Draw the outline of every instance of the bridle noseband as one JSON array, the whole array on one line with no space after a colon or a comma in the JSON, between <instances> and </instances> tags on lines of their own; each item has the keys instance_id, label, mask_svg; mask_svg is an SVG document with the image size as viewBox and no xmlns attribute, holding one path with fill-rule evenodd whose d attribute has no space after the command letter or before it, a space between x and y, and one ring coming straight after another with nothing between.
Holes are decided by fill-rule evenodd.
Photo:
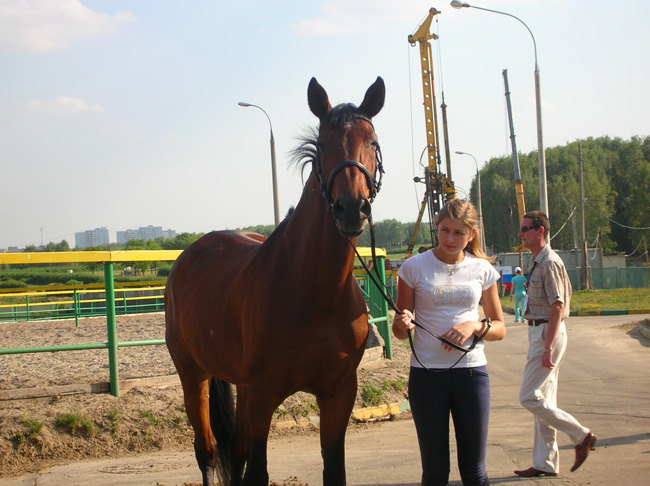
<instances>
[{"instance_id":1,"label":"bridle noseband","mask_svg":"<svg viewBox=\"0 0 650 486\"><path fill-rule=\"evenodd\" d=\"M368 201L371 205L380 189L384 172L382 161L381 152L379 145L376 146L376 164L374 177L371 176L369 172L360 162L353 160L346 160L338 164L332 171L326 181L322 168L320 156L320 149L317 144L316 149L316 155L313 161L314 165L313 170L320 187L323 196L328 206L328 211L332 214L335 203L331 195L332 188L336 175L347 167L355 167L364 175L370 193ZM363 120L369 123L374 130L371 120L363 116L357 115L354 120ZM377 180L377 173L379 176Z\"/></svg>"}]
</instances>

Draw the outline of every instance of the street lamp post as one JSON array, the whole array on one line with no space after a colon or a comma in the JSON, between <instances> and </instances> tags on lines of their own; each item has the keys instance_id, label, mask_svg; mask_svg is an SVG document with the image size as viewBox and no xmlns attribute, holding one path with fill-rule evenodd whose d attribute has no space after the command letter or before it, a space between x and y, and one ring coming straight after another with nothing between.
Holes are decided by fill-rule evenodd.
<instances>
[{"instance_id":1,"label":"street lamp post","mask_svg":"<svg viewBox=\"0 0 650 486\"><path fill-rule=\"evenodd\" d=\"M258 109L263 112L269 122L270 132L270 146L271 154L272 176L272 183L274 207L274 223L276 227L278 226L280 221L279 212L278 189L277 180L276 159L275 142L272 127L271 120L267 112L262 108L260 106L244 102L239 102L238 105L244 107L253 107Z\"/></svg>"},{"instance_id":2,"label":"street lamp post","mask_svg":"<svg viewBox=\"0 0 650 486\"><path fill-rule=\"evenodd\" d=\"M476 158L472 154L465 152L459 151L454 152L459 155L466 155L470 156L474 160L476 168L477 188L478 210L480 240L481 249L485 252L487 252L485 240L485 235L483 217L482 207L481 184L480 173L478 168L478 164Z\"/></svg>"},{"instance_id":3,"label":"street lamp post","mask_svg":"<svg viewBox=\"0 0 650 486\"><path fill-rule=\"evenodd\" d=\"M536 42L532 32L525 22L514 15L501 11L475 6L457 0L451 1L451 6L456 9L467 8L472 8L476 9L508 16L517 20L527 29L533 41L535 60L535 70L534 74L535 78L536 114L537 132L538 156L539 187L540 203L540 210L550 217L548 205L546 169L545 153L543 143L540 83L539 71Z\"/></svg>"}]
</instances>

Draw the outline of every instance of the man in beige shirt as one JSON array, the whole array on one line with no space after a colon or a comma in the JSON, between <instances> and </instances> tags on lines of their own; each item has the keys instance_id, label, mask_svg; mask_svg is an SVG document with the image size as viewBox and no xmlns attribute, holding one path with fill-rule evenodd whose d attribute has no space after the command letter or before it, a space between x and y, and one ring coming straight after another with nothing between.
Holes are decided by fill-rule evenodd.
<instances>
[{"instance_id":1,"label":"man in beige shirt","mask_svg":"<svg viewBox=\"0 0 650 486\"><path fill-rule=\"evenodd\" d=\"M528 295L524 305L524 316L528 324L529 349L519 396L520 403L534 415L535 426L533 456L533 466L527 469L514 471L517 475L525 477L546 476L557 476L559 472L559 453L556 440L557 430L566 433L575 446L575 460L571 469L572 473L583 464L596 441L596 436L578 422L573 416L557 407L557 386L559 370L567 344L567 335L564 320L570 313L571 284L562 260L546 243L546 237L550 232L550 223L545 213L534 211L523 216L519 234L523 244L533 253L533 261L528 271L527 285Z\"/></svg>"}]
</instances>

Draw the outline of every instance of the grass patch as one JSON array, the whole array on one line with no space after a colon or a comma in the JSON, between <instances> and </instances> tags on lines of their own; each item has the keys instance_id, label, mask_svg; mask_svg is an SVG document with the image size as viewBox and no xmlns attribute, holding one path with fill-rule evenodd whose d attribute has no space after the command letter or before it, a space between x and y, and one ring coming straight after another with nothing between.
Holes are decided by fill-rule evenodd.
<instances>
[{"instance_id":1,"label":"grass patch","mask_svg":"<svg viewBox=\"0 0 650 486\"><path fill-rule=\"evenodd\" d=\"M44 423L41 421L36 419L25 417L21 417L20 422L27 428L26 433L28 437L33 439L37 437L40 433L44 426Z\"/></svg>"},{"instance_id":2,"label":"grass patch","mask_svg":"<svg viewBox=\"0 0 650 486\"><path fill-rule=\"evenodd\" d=\"M376 387L369 383L364 383L360 392L362 401L364 406L376 406L380 405L383 401L383 397L384 391L381 387Z\"/></svg>"},{"instance_id":3,"label":"grass patch","mask_svg":"<svg viewBox=\"0 0 650 486\"><path fill-rule=\"evenodd\" d=\"M160 418L155 416L151 411L147 410L139 410L140 416L146 421L147 425L152 426L157 426L161 424L161 420Z\"/></svg>"},{"instance_id":4,"label":"grass patch","mask_svg":"<svg viewBox=\"0 0 650 486\"><path fill-rule=\"evenodd\" d=\"M60 427L66 430L73 435L79 432L84 434L87 438L93 436L96 432L96 426L91 420L76 413L68 413L59 415L55 419L55 424Z\"/></svg>"},{"instance_id":5,"label":"grass patch","mask_svg":"<svg viewBox=\"0 0 650 486\"><path fill-rule=\"evenodd\" d=\"M382 384L382 389L386 391L392 390L401 392L407 388L407 378L399 378L391 381L384 380Z\"/></svg>"},{"instance_id":6,"label":"grass patch","mask_svg":"<svg viewBox=\"0 0 650 486\"><path fill-rule=\"evenodd\" d=\"M406 378L400 378L393 380L384 380L378 387L369 383L364 383L361 388L360 394L363 406L378 406L387 401L386 394L388 392L395 391L402 392L408 387Z\"/></svg>"},{"instance_id":7,"label":"grass patch","mask_svg":"<svg viewBox=\"0 0 650 486\"><path fill-rule=\"evenodd\" d=\"M22 425L25 426L25 430L16 434L13 439L16 445L24 444L29 440L33 441L37 441L42 430L44 426L43 422L39 420L22 416L19 420Z\"/></svg>"},{"instance_id":8,"label":"grass patch","mask_svg":"<svg viewBox=\"0 0 650 486\"><path fill-rule=\"evenodd\" d=\"M319 408L315 400L307 400L291 407L289 411L290 414L295 417L307 417L313 413L319 413Z\"/></svg>"},{"instance_id":9,"label":"grass patch","mask_svg":"<svg viewBox=\"0 0 650 486\"><path fill-rule=\"evenodd\" d=\"M600 289L575 291L572 298L571 307L571 311L590 310L625 310L650 309L650 288L644 288L640 289L618 289L604 290Z\"/></svg>"},{"instance_id":10,"label":"grass patch","mask_svg":"<svg viewBox=\"0 0 650 486\"><path fill-rule=\"evenodd\" d=\"M606 310L627 310L650 309L650 288L632 289L628 288L626 289L606 289L578 290L574 291L571 301L571 311ZM514 303L510 296L501 297L502 306L512 308Z\"/></svg>"},{"instance_id":11,"label":"grass patch","mask_svg":"<svg viewBox=\"0 0 650 486\"><path fill-rule=\"evenodd\" d=\"M175 415L171 420L171 424L175 426L176 427L184 427L187 423L188 425L188 421L185 415Z\"/></svg>"},{"instance_id":12,"label":"grass patch","mask_svg":"<svg viewBox=\"0 0 650 486\"><path fill-rule=\"evenodd\" d=\"M112 433L116 434L122 420L119 409L113 408L109 411L108 418L108 424L104 427Z\"/></svg>"}]
</instances>

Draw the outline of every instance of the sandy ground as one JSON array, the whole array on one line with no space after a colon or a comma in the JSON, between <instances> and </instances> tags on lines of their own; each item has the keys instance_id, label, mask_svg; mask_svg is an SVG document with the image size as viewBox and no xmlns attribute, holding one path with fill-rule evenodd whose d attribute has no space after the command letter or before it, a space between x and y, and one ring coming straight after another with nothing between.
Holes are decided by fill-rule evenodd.
<instances>
[{"instance_id":1,"label":"sandy ground","mask_svg":"<svg viewBox=\"0 0 650 486\"><path fill-rule=\"evenodd\" d=\"M175 379L156 380L152 377L168 377L176 372L165 345L119 348L119 380L152 378L123 392L119 398L106 393L56 395L43 398L0 401L0 477L12 476L67 462L95 458L113 457L191 447L192 435L185 416L181 388ZM11 355L0 356L0 395L6 391L66 385L104 383L109 381L108 352L101 349L66 352ZM81 319L76 327L74 320L7 323L0 324L0 348L10 348L64 344L101 343L106 341L106 318ZM381 401L393 403L405 400L409 351L400 343L394 343L394 361L382 359L370 362L359 370L359 389L368 384L378 389L384 388ZM122 341L164 338L164 314L158 313L133 316L117 316L118 339ZM274 423L274 435L291 434L296 421L303 422L314 413L315 398L306 394L296 394L288 399L278 411ZM356 408L364 406L359 392ZM304 432L304 428L294 428Z\"/></svg>"},{"instance_id":2,"label":"sandy ground","mask_svg":"<svg viewBox=\"0 0 650 486\"><path fill-rule=\"evenodd\" d=\"M568 472L575 452L566 435L558 434L560 450L560 476L553 478L518 478L512 471L531 466L533 423L532 415L518 404L518 394L527 348L527 326L510 324L506 340L488 343L487 347L492 393L492 404L487 460L490 483L494 485L599 486L648 484L650 470L647 459L650 448L650 391L647 366L650 341L638 331L639 320L650 318L645 316L572 317L568 320L569 350L562 367L558 403L598 435L598 444L586 463L575 473ZM201 478L189 444L184 447L79 461L0 481L1 486L119 485L130 486L195 486ZM348 430L346 449L348 484L358 486L417 486L420 482L419 456L413 423L407 416L402 420L352 425ZM269 443L269 473L275 485L321 485L322 460L316 432L304 429L298 434L273 435ZM450 440L451 460L450 486L461 486L455 458L455 443L452 432Z\"/></svg>"}]
</instances>

